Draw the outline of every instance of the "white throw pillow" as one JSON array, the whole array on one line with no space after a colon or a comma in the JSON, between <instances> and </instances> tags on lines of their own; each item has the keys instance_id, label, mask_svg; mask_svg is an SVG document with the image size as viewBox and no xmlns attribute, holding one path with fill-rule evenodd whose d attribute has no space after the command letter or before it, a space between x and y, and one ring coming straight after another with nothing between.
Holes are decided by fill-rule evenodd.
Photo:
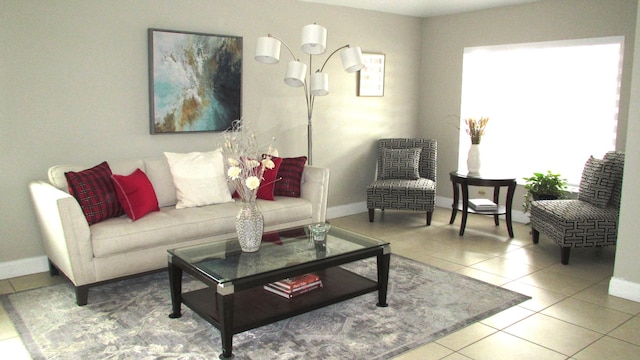
<instances>
[{"instance_id":1,"label":"white throw pillow","mask_svg":"<svg viewBox=\"0 0 640 360\"><path fill-rule=\"evenodd\" d=\"M174 153L165 152L164 154L167 159L171 172L176 190L177 203L176 206L177 209L201 206L213 204L232 202L233 200L228 188L224 170L223 156L219 150L208 152Z\"/></svg>"}]
</instances>

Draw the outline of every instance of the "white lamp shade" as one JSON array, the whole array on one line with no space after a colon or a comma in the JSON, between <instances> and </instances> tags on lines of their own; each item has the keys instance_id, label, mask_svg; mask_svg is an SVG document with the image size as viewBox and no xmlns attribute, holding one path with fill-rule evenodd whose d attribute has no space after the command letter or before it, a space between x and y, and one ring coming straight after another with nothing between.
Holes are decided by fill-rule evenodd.
<instances>
[{"instance_id":1,"label":"white lamp shade","mask_svg":"<svg viewBox=\"0 0 640 360\"><path fill-rule=\"evenodd\" d=\"M329 94L328 87L328 74L320 72L317 72L311 75L310 82L310 86L311 90L310 91L313 96L323 96Z\"/></svg>"},{"instance_id":2,"label":"white lamp shade","mask_svg":"<svg viewBox=\"0 0 640 360\"><path fill-rule=\"evenodd\" d=\"M360 47L350 47L343 49L340 54L345 71L352 73L360 70L364 68L364 63Z\"/></svg>"},{"instance_id":3,"label":"white lamp shade","mask_svg":"<svg viewBox=\"0 0 640 360\"><path fill-rule=\"evenodd\" d=\"M310 24L303 27L301 45L302 50L307 54L316 55L322 54L326 51L327 29L320 25L314 24Z\"/></svg>"},{"instance_id":4,"label":"white lamp shade","mask_svg":"<svg viewBox=\"0 0 640 360\"><path fill-rule=\"evenodd\" d=\"M273 37L258 37L256 45L255 60L262 63L273 64L279 62L280 51L281 47L281 42Z\"/></svg>"},{"instance_id":5,"label":"white lamp shade","mask_svg":"<svg viewBox=\"0 0 640 360\"><path fill-rule=\"evenodd\" d=\"M284 81L288 85L294 87L302 87L305 83L305 78L307 69L307 65L299 61L290 61L287 67Z\"/></svg>"}]
</instances>

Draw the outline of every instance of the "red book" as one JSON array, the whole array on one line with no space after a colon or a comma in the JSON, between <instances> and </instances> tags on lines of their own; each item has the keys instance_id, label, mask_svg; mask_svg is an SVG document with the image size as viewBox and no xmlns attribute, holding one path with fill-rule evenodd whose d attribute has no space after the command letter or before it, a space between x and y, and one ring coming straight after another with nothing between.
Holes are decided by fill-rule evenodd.
<instances>
[{"instance_id":1,"label":"red book","mask_svg":"<svg viewBox=\"0 0 640 360\"><path fill-rule=\"evenodd\" d=\"M291 292L287 292L272 286L269 284L264 285L263 288L267 291L285 298L290 299L303 294L322 287L322 283L318 282L299 290Z\"/></svg>"},{"instance_id":2,"label":"red book","mask_svg":"<svg viewBox=\"0 0 640 360\"><path fill-rule=\"evenodd\" d=\"M320 280L320 276L310 273L300 275L285 279L272 283L280 288L288 291L292 291L303 286L316 282Z\"/></svg>"},{"instance_id":3,"label":"red book","mask_svg":"<svg viewBox=\"0 0 640 360\"><path fill-rule=\"evenodd\" d=\"M276 283L272 283L266 284L272 288L288 293L295 293L317 285L322 285L322 284L321 280L317 280L317 281L297 287L296 288L292 290L288 288L280 286L280 285Z\"/></svg>"}]
</instances>

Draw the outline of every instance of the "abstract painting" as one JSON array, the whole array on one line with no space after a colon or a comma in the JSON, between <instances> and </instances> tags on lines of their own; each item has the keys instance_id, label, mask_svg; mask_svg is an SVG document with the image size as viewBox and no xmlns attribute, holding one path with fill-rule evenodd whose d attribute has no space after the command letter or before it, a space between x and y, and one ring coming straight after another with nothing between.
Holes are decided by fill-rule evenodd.
<instances>
[{"instance_id":1,"label":"abstract painting","mask_svg":"<svg viewBox=\"0 0 640 360\"><path fill-rule=\"evenodd\" d=\"M233 121L241 118L241 97L243 37L154 29L148 29L149 57L150 125L151 134L221 131L228 129Z\"/></svg>"}]
</instances>

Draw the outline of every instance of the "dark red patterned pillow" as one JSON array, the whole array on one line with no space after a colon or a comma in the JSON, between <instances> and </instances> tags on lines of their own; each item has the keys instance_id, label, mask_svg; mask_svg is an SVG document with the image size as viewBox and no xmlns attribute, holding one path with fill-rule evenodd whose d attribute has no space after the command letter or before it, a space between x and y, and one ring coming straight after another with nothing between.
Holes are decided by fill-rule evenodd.
<instances>
[{"instance_id":1,"label":"dark red patterned pillow","mask_svg":"<svg viewBox=\"0 0 640 360\"><path fill-rule=\"evenodd\" d=\"M277 178L282 178L277 181L276 180L274 194L277 196L300 197L301 193L301 183L302 175L307 158L305 155L300 157L290 158L283 158L279 168Z\"/></svg>"},{"instance_id":2,"label":"dark red patterned pillow","mask_svg":"<svg viewBox=\"0 0 640 360\"><path fill-rule=\"evenodd\" d=\"M77 172L66 172L65 175L68 185L70 194L74 196L78 201L87 220L90 225L94 224L109 218L119 216L123 214L123 210L118 200L111 178L112 173L107 162L104 162L92 168Z\"/></svg>"}]
</instances>

